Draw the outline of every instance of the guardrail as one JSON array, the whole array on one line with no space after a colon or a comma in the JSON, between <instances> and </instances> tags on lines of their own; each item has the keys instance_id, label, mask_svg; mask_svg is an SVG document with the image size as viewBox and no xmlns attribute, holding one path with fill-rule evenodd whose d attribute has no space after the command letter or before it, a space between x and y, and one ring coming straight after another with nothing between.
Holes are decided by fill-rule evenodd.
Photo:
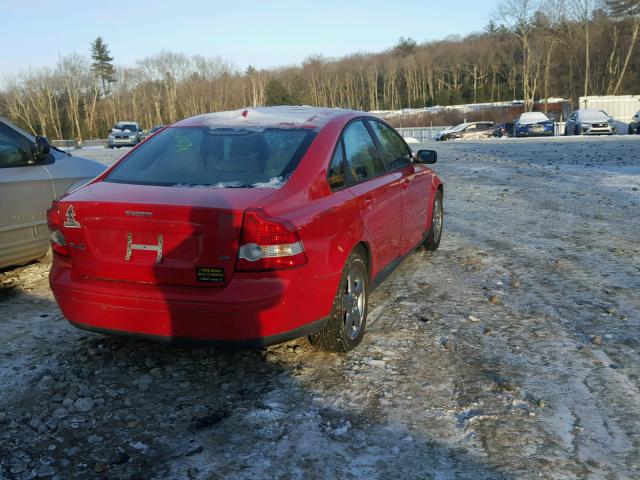
<instances>
[{"instance_id":1,"label":"guardrail","mask_svg":"<svg viewBox=\"0 0 640 480\"><path fill-rule=\"evenodd\" d=\"M107 139L88 139L80 141L73 139L63 139L61 140L50 140L50 144L58 148L69 150L81 148L86 147L107 147Z\"/></svg>"},{"instance_id":2,"label":"guardrail","mask_svg":"<svg viewBox=\"0 0 640 480\"><path fill-rule=\"evenodd\" d=\"M405 138L415 138L420 143L426 143L434 141L434 137L440 132L451 127L445 126L438 126L436 127L419 127L399 128L395 129ZM554 122L554 135L559 136L564 135L565 122ZM622 129L618 126L618 134L627 134L626 130Z\"/></svg>"}]
</instances>

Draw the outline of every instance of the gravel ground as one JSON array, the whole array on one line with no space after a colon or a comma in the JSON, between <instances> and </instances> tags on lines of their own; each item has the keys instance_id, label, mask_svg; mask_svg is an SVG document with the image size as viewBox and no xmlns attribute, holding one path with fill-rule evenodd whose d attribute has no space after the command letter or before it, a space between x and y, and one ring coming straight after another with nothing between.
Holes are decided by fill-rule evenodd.
<instances>
[{"instance_id":1,"label":"gravel ground","mask_svg":"<svg viewBox=\"0 0 640 480\"><path fill-rule=\"evenodd\" d=\"M359 349L345 356L317 352L303 339L260 351L186 349L84 333L65 323L48 289L46 262L0 272L0 478L142 478L431 479L536 479L640 479L640 137L454 142L437 145L440 157L436 169L445 180L445 235L437 253L415 252L371 297L368 332ZM124 151L86 150L81 153L109 163Z\"/></svg>"}]
</instances>

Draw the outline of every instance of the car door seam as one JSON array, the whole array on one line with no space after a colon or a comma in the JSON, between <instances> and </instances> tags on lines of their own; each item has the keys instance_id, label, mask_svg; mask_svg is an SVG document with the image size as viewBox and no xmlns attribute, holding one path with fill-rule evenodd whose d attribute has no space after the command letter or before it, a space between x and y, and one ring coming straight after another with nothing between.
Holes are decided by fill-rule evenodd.
<instances>
[{"instance_id":1,"label":"car door seam","mask_svg":"<svg viewBox=\"0 0 640 480\"><path fill-rule=\"evenodd\" d=\"M42 167L47 173L51 181L52 187L53 187L54 199L58 197L58 195L56 191L56 188L54 178L53 176L46 166L42 165Z\"/></svg>"}]
</instances>

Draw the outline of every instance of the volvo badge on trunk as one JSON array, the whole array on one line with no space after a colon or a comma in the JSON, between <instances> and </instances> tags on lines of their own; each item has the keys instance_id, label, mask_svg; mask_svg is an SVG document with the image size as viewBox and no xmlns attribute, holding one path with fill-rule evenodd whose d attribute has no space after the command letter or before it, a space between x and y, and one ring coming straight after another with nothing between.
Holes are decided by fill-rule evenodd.
<instances>
[{"instance_id":1,"label":"volvo badge on trunk","mask_svg":"<svg viewBox=\"0 0 640 480\"><path fill-rule=\"evenodd\" d=\"M152 216L152 212L142 211L131 211L127 210L124 212L126 216L141 217L150 217Z\"/></svg>"}]
</instances>

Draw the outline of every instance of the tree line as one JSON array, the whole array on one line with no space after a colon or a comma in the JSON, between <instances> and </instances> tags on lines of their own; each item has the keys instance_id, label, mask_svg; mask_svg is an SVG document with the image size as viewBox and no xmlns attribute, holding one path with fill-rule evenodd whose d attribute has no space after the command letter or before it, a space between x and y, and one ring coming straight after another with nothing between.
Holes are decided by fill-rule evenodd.
<instances>
[{"instance_id":1,"label":"tree line","mask_svg":"<svg viewBox=\"0 0 640 480\"><path fill-rule=\"evenodd\" d=\"M129 67L115 67L106 42L99 36L91 45L91 58L76 53L61 57L56 65L22 73L9 79L0 94L0 113L29 131L55 138L104 138L112 125L119 120L137 121L147 128L202 113L252 106L295 104L350 108L369 111L522 99L529 109L536 100L552 97L570 98L576 105L579 95L639 94L640 56L636 45L640 29L640 0L499 0L490 21L482 31L464 37L452 36L440 41L419 43L410 38L401 38L395 46L381 53L356 53L339 59L311 56L299 65L272 69L248 68L242 72L221 57L192 56L166 51L144 58Z\"/></svg>"}]
</instances>

